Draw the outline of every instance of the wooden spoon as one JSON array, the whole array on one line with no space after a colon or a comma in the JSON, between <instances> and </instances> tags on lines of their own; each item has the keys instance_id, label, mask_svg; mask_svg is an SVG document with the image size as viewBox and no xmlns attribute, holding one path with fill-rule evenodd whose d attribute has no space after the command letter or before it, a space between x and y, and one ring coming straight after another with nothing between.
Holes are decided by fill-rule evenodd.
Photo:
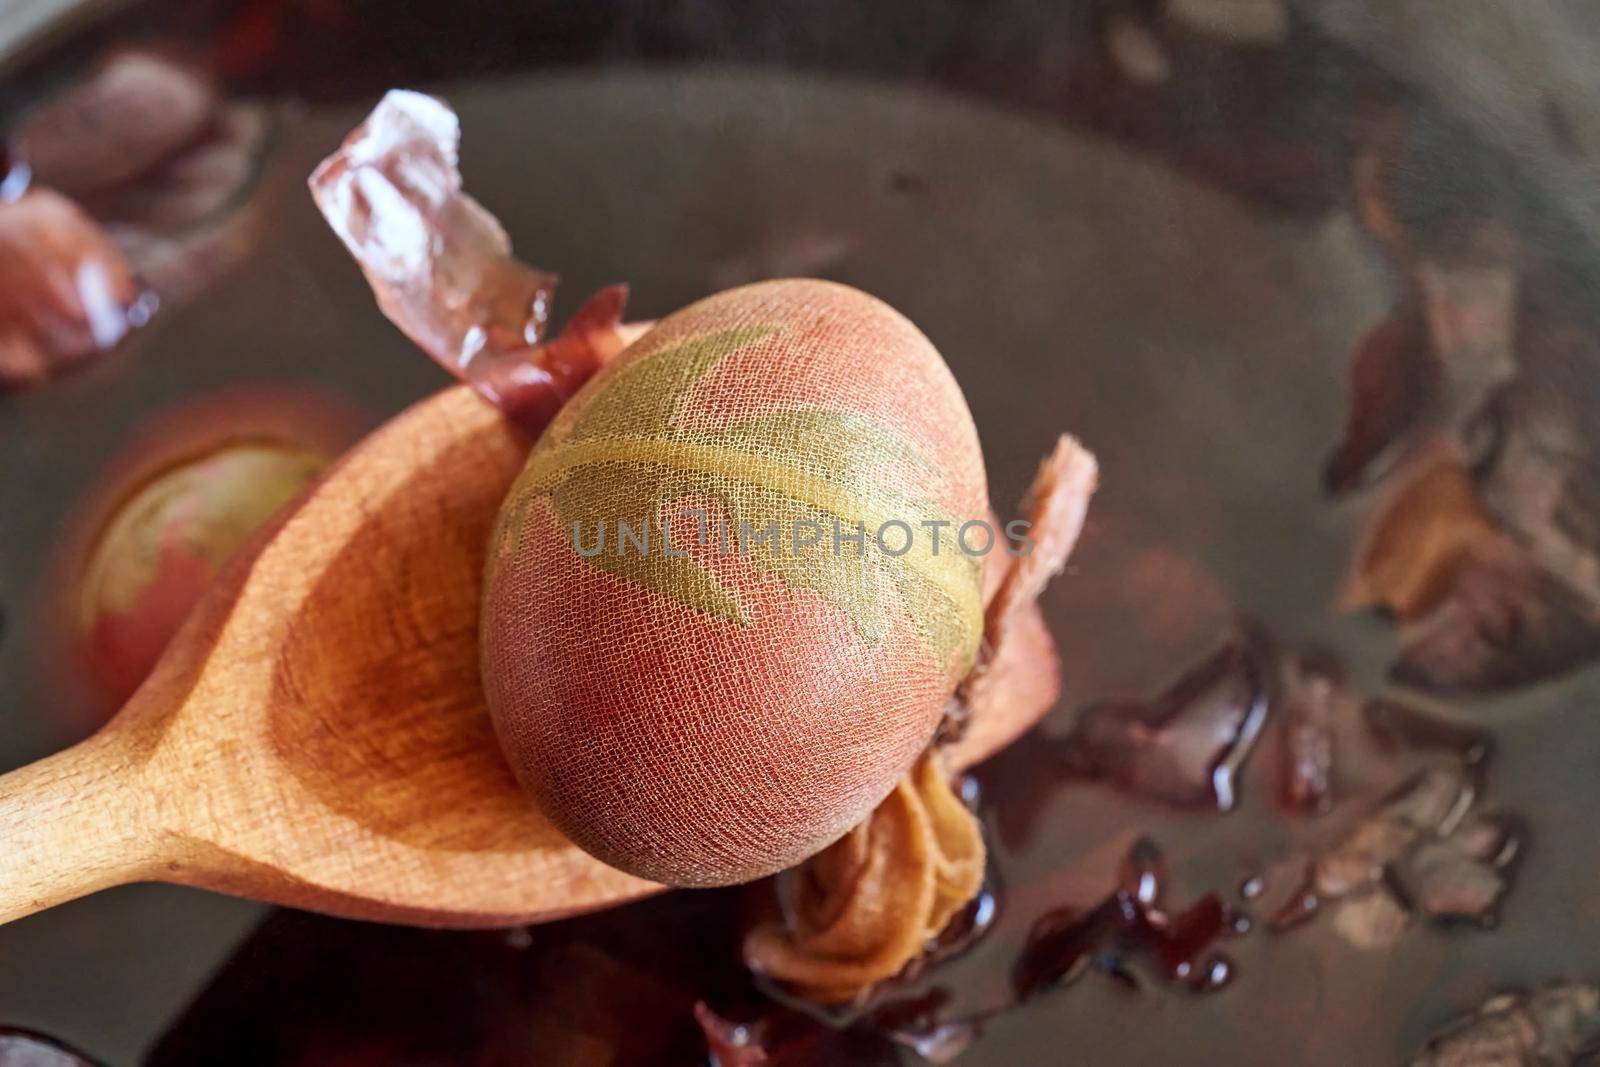
<instances>
[{"instance_id":1,"label":"wooden spoon","mask_svg":"<svg viewBox=\"0 0 1600 1067\"><path fill-rule=\"evenodd\" d=\"M356 918L453 927L490 927L548 920L634 899L664 888L609 868L565 840L521 789L500 756L480 688L476 633L481 576L489 528L532 442L463 386L416 404L356 446L220 575L143 687L102 731L71 749L0 778L0 923L118 884L150 880L179 883ZM975 727L952 753L957 766L967 766L1015 738L1049 708L1057 693L1053 649L1036 608L1018 640L997 660L972 716Z\"/></svg>"}]
</instances>

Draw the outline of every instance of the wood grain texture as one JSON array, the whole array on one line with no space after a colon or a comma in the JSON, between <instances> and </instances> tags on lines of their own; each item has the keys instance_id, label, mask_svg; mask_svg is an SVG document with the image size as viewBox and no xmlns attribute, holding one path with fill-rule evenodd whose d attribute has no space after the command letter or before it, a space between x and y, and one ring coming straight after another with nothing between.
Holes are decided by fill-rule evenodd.
<instances>
[{"instance_id":1,"label":"wood grain texture","mask_svg":"<svg viewBox=\"0 0 1600 1067\"><path fill-rule=\"evenodd\" d=\"M634 899L663 888L604 866L561 836L516 782L496 747L478 676L477 627L482 570L489 528L531 443L467 390L457 386L412 407L355 447L224 571L143 687L101 733L75 748L0 778L0 922L112 885L158 879L361 919L456 927L489 927L548 920ZM1031 663L1014 686L995 680L996 706L977 709L994 724L961 748L959 763L972 763L1037 720L1055 700L1055 674Z\"/></svg>"}]
</instances>

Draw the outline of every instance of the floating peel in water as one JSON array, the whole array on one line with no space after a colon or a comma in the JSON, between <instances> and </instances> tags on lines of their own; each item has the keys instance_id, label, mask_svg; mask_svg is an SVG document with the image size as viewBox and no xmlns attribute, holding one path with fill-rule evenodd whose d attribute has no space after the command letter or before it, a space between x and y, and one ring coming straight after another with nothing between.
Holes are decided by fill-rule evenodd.
<instances>
[{"instance_id":1,"label":"floating peel in water","mask_svg":"<svg viewBox=\"0 0 1600 1067\"><path fill-rule=\"evenodd\" d=\"M155 53L125 49L106 56L86 78L51 97L25 115L10 140L12 150L29 165L37 182L76 197L111 189L153 170L202 136L217 107L217 96L204 78L181 63Z\"/></svg>"}]
</instances>

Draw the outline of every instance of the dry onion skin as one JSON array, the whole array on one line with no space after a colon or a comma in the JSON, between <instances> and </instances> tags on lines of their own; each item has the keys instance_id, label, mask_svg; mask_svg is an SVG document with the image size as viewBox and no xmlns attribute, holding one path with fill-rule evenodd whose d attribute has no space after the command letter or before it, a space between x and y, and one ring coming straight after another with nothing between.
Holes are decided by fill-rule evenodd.
<instances>
[{"instance_id":1,"label":"dry onion skin","mask_svg":"<svg viewBox=\"0 0 1600 1067\"><path fill-rule=\"evenodd\" d=\"M1346 611L1378 606L1390 610L1401 622L1416 622L1443 604L1458 581L1462 570L1472 559L1514 556L1517 550L1497 529L1482 504L1465 458L1451 442L1435 441L1417 449L1366 530L1341 601Z\"/></svg>"},{"instance_id":2,"label":"dry onion skin","mask_svg":"<svg viewBox=\"0 0 1600 1067\"><path fill-rule=\"evenodd\" d=\"M718 294L670 316L602 370L554 419L508 498L490 551L481 632L484 679L490 710L511 765L556 825L580 846L614 867L672 886L742 883L793 866L836 840L865 818L926 749L951 695L974 663L982 633L981 558L916 539L902 556L883 551L873 535L889 521L962 523L989 515L977 435L960 389L932 345L909 321L867 294L827 282L790 280L753 285ZM667 523L674 552L612 543L590 557L602 521L615 535L624 520L634 531ZM868 529L864 557L848 542L836 556L831 542L835 517L845 534ZM799 524L815 522L826 531L819 544L791 554ZM763 531L775 522L780 544L738 543L742 530Z\"/></svg>"}]
</instances>

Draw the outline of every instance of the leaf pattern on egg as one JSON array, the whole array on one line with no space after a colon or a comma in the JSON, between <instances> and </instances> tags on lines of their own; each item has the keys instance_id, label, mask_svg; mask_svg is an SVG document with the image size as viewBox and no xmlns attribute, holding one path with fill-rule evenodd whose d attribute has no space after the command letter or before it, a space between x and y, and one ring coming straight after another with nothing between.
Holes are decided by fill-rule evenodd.
<instances>
[{"instance_id":1,"label":"leaf pattern on egg","mask_svg":"<svg viewBox=\"0 0 1600 1067\"><path fill-rule=\"evenodd\" d=\"M933 501L888 489L872 476L886 463L937 472L936 464L908 441L860 414L804 407L757 412L723 427L698 426L681 419L685 398L703 377L731 354L778 334L775 326L754 325L714 332L666 346L629 364L561 420L535 448L502 516L497 542L502 560L515 554L528 506L548 495L563 527L592 547L603 521L613 537L598 554L584 556L587 563L698 611L746 627L751 619L716 574L693 558L665 553L656 541L645 552L633 541L624 549L615 535L623 522L633 531L658 530L672 503L695 498L719 500L728 513L728 532L705 534L794 590L814 591L845 612L863 641L876 645L891 627L879 589L880 575L888 578L922 640L944 664L963 674L976 655L982 624L979 559L951 547L960 521ZM896 556L905 532L894 526L885 552L874 535L889 521L911 527L910 549ZM820 525L821 541L795 552L795 524ZM948 535L940 551L934 551L922 522L946 522ZM866 528L864 548L844 539L835 553L834 522L845 536ZM757 535L775 523L780 533L776 542L741 536L746 529Z\"/></svg>"}]
</instances>

